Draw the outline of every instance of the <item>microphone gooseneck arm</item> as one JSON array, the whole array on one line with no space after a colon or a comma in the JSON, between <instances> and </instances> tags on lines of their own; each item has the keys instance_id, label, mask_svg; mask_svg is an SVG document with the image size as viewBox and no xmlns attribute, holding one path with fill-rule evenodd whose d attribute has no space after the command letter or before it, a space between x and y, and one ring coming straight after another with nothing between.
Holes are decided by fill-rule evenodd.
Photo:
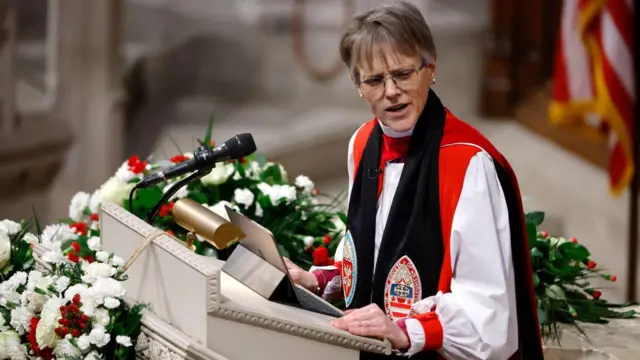
<instances>
[{"instance_id":1,"label":"microphone gooseneck arm","mask_svg":"<svg viewBox=\"0 0 640 360\"><path fill-rule=\"evenodd\" d=\"M167 201L172 196L180 189L185 186L189 183L206 175L211 172L211 168L206 170L198 170L192 173L188 176L178 181L166 191L148 215L146 221L149 224L153 224L153 222L157 216L161 208Z\"/></svg>"}]
</instances>

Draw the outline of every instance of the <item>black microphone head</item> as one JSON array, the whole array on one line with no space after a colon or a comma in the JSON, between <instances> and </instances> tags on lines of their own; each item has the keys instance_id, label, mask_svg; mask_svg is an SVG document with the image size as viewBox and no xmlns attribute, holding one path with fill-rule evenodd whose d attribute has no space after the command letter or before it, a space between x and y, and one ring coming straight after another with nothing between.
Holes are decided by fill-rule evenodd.
<instances>
[{"instance_id":1,"label":"black microphone head","mask_svg":"<svg viewBox=\"0 0 640 360\"><path fill-rule=\"evenodd\" d=\"M243 133L237 135L225 142L227 148L229 153L230 158L237 159L250 155L256 151L256 146L252 136L250 133Z\"/></svg>"}]
</instances>

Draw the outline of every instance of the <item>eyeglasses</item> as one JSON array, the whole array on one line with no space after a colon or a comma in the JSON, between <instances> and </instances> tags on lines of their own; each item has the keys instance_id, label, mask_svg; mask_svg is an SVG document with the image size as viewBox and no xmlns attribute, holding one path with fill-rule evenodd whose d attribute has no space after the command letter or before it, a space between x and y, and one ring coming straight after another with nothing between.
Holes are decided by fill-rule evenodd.
<instances>
[{"instance_id":1,"label":"eyeglasses","mask_svg":"<svg viewBox=\"0 0 640 360\"><path fill-rule=\"evenodd\" d=\"M419 67L407 67L393 70L387 76L374 76L363 79L358 84L359 88L363 95L376 96L380 96L384 91L386 86L387 78L391 78L395 85L399 88L405 90L410 89L415 83L417 75L428 63L424 59Z\"/></svg>"}]
</instances>

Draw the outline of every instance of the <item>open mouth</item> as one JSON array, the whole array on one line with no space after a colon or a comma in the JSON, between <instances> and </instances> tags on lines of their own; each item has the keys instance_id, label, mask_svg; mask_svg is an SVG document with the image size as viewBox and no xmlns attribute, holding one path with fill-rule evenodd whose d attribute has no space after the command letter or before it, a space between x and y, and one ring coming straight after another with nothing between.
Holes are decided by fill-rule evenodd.
<instances>
[{"instance_id":1,"label":"open mouth","mask_svg":"<svg viewBox=\"0 0 640 360\"><path fill-rule=\"evenodd\" d=\"M398 105L394 105L387 108L385 110L389 112L400 112L404 110L408 105L409 104L396 104Z\"/></svg>"}]
</instances>

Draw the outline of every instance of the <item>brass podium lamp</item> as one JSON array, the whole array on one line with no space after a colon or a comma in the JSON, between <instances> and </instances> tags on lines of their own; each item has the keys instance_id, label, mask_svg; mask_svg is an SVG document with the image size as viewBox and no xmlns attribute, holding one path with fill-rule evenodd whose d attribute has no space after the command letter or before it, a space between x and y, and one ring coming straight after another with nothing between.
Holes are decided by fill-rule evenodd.
<instances>
[{"instance_id":1,"label":"brass podium lamp","mask_svg":"<svg viewBox=\"0 0 640 360\"><path fill-rule=\"evenodd\" d=\"M174 219L178 225L188 231L187 238L187 245L192 251L195 250L194 240L197 238L196 234L219 250L226 249L246 236L238 227L224 218L193 200L186 197L175 202L172 213Z\"/></svg>"}]
</instances>

